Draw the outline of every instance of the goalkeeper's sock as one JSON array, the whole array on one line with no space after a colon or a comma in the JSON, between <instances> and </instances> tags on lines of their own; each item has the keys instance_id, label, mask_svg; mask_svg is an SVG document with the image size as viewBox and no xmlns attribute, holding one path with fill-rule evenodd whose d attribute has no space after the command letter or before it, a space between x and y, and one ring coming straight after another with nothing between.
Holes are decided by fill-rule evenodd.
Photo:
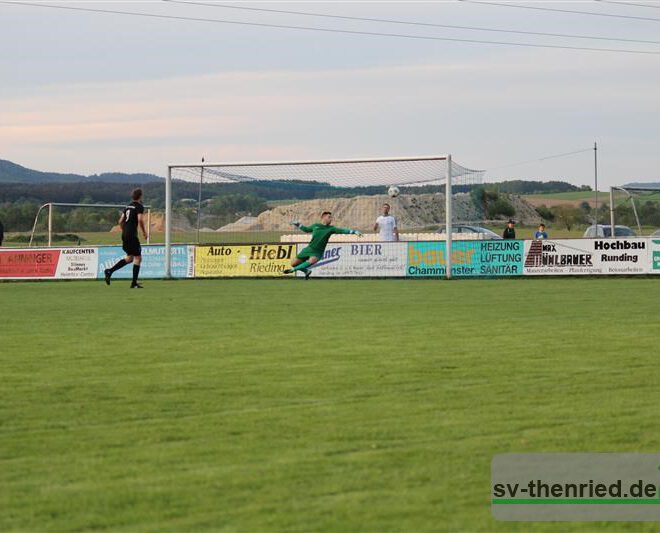
<instances>
[{"instance_id":1,"label":"goalkeeper's sock","mask_svg":"<svg viewBox=\"0 0 660 533\"><path fill-rule=\"evenodd\" d=\"M311 265L312 264L308 261L306 261L291 269L290 268L291 272L293 272L303 270L304 270L310 267Z\"/></svg>"},{"instance_id":2,"label":"goalkeeper's sock","mask_svg":"<svg viewBox=\"0 0 660 533\"><path fill-rule=\"evenodd\" d=\"M132 284L135 285L137 284L137 281L139 274L140 269L140 265L134 264L133 267L133 277Z\"/></svg>"},{"instance_id":3,"label":"goalkeeper's sock","mask_svg":"<svg viewBox=\"0 0 660 533\"><path fill-rule=\"evenodd\" d=\"M114 266L107 270L111 274L127 265L128 264L125 259L120 259Z\"/></svg>"}]
</instances>

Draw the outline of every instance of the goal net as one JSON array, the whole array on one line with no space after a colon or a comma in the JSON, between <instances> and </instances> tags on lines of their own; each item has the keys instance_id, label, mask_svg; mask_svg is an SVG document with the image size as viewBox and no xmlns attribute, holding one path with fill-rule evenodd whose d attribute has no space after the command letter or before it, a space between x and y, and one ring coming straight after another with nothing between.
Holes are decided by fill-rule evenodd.
<instances>
[{"instance_id":1,"label":"goal net","mask_svg":"<svg viewBox=\"0 0 660 533\"><path fill-rule=\"evenodd\" d=\"M292 220L307 224L318 222L323 211L333 212L335 226L357 229L364 233L363 242L379 240L373 225L387 202L396 218L401 240L446 240L451 241L451 232L438 233L440 227L465 218L462 212L456 213L456 206L464 204L468 210L473 204L468 191L482 182L484 172L468 168L457 163L449 156L337 160L176 165L169 166L166 187L165 241L168 251L174 242L194 242L200 244L230 244L304 242L310 235L297 232L291 225ZM356 239L351 235L334 235L332 241Z\"/></svg>"}]
</instances>

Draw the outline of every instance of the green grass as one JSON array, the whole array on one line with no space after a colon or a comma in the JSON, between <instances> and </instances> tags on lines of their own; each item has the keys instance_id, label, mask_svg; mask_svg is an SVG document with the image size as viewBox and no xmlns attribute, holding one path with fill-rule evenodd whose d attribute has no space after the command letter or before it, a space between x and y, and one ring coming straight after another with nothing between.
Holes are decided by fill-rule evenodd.
<instances>
[{"instance_id":1,"label":"green grass","mask_svg":"<svg viewBox=\"0 0 660 533\"><path fill-rule=\"evenodd\" d=\"M593 200L596 195L593 191L570 191L572 192L554 193L545 193L528 195L537 198L557 199L570 200ZM599 203L605 202L609 202L609 192L598 191L598 197Z\"/></svg>"},{"instance_id":2,"label":"green grass","mask_svg":"<svg viewBox=\"0 0 660 533\"><path fill-rule=\"evenodd\" d=\"M590 201L595 199L596 194L592 191L570 191L572 192L554 193L547 193L524 195L540 199L557 200L586 200ZM660 193L652 192L645 192L643 193L632 193L636 202L643 202L648 200L655 201L660 201ZM598 199L599 203L609 203L610 200L609 191L598 191ZM615 191L615 205L626 198L625 194L619 191Z\"/></svg>"},{"instance_id":3,"label":"green grass","mask_svg":"<svg viewBox=\"0 0 660 533\"><path fill-rule=\"evenodd\" d=\"M660 449L657 314L658 279L573 278L460 281L255 280L147 281L143 291L130 291L126 282L0 283L2 307L0 405L0 530L74 530L379 531L484 530L503 531L557 531L557 524L494 522L489 511L490 460L496 453L552 451L654 452ZM652 524L561 524L561 530L627 529L652 531Z\"/></svg>"}]
</instances>

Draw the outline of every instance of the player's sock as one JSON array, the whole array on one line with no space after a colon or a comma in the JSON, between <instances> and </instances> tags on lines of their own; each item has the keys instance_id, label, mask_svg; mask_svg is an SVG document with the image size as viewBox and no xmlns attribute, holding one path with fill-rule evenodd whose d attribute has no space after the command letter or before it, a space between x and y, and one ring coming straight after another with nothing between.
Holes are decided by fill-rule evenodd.
<instances>
[{"instance_id":1,"label":"player's sock","mask_svg":"<svg viewBox=\"0 0 660 533\"><path fill-rule=\"evenodd\" d=\"M137 281L139 274L140 269L140 265L134 264L133 267L133 276L132 283L133 285L137 285Z\"/></svg>"},{"instance_id":2,"label":"player's sock","mask_svg":"<svg viewBox=\"0 0 660 533\"><path fill-rule=\"evenodd\" d=\"M116 270L118 270L122 268L126 265L128 264L125 259L120 259L114 266L107 270L111 276Z\"/></svg>"},{"instance_id":3,"label":"player's sock","mask_svg":"<svg viewBox=\"0 0 660 533\"><path fill-rule=\"evenodd\" d=\"M310 277L312 273L311 269L304 269L303 272L305 276L305 279L308 279Z\"/></svg>"},{"instance_id":4,"label":"player's sock","mask_svg":"<svg viewBox=\"0 0 660 533\"><path fill-rule=\"evenodd\" d=\"M312 264L308 261L306 261L302 263L291 269L290 268L291 272L292 272L304 270L310 267L311 265Z\"/></svg>"}]
</instances>

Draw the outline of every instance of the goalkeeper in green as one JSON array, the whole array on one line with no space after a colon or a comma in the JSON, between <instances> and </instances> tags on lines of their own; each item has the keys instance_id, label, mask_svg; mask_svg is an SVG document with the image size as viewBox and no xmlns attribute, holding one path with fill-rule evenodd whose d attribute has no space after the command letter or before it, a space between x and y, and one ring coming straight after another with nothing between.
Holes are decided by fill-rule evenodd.
<instances>
[{"instance_id":1,"label":"goalkeeper in green","mask_svg":"<svg viewBox=\"0 0 660 533\"><path fill-rule=\"evenodd\" d=\"M312 237L310 242L292 261L292 267L283 271L284 274L290 274L296 271L302 271L307 279L311 274L310 268L322 258L326 247L330 238L333 234L354 234L362 237L362 233L356 230L345 228L340 228L332 226L332 216L331 212L326 211L321 214L321 223L312 224L311 226L305 226L298 222L292 222L292 225L307 233L312 233Z\"/></svg>"}]
</instances>

